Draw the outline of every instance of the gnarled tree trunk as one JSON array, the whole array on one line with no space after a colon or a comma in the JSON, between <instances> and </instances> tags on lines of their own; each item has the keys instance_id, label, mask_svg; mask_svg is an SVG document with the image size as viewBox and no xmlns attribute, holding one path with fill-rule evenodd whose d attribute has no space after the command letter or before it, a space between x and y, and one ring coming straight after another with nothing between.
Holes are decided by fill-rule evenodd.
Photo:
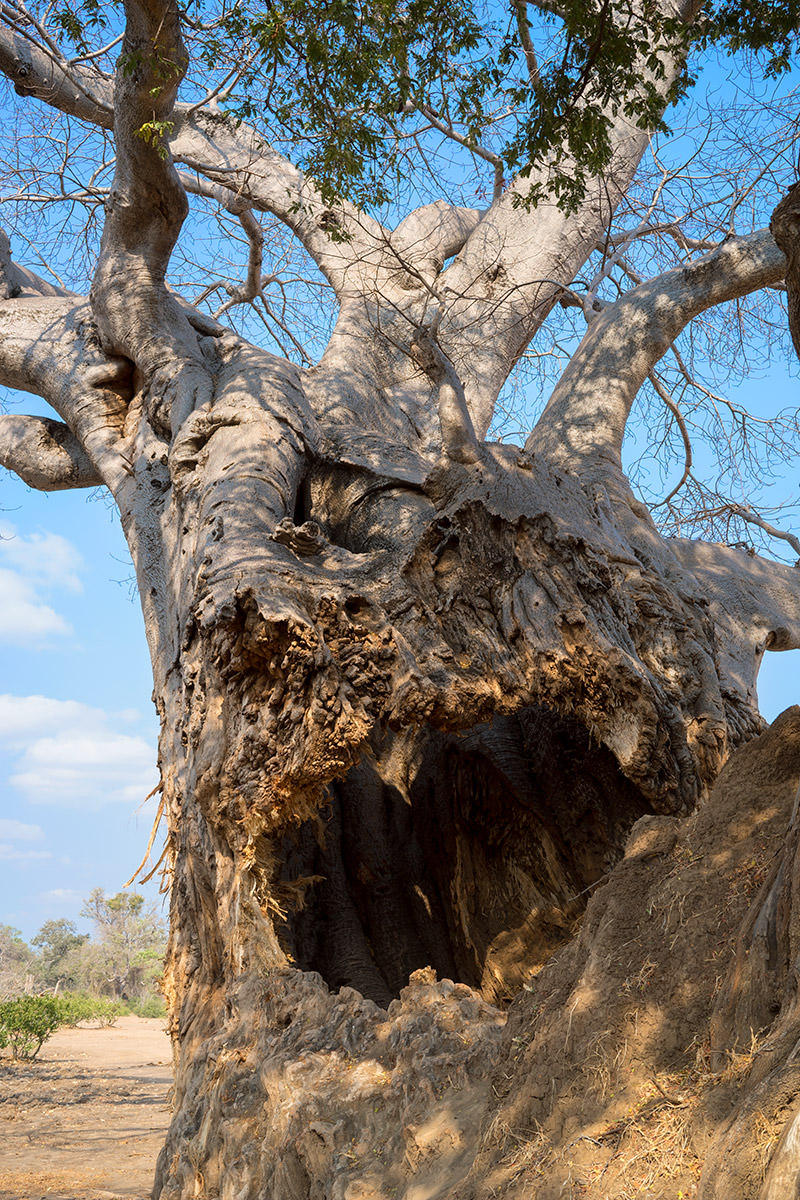
<instances>
[{"instance_id":1,"label":"gnarled tree trunk","mask_svg":"<svg viewBox=\"0 0 800 1200\"><path fill-rule=\"evenodd\" d=\"M125 63L115 82L117 168L90 302L49 288L5 258L0 355L2 381L45 395L61 419L1 418L0 460L38 488L107 485L118 504L138 578L162 726L159 752L172 891L165 987L176 1051L176 1112L155 1180L159 1199L296 1200L463 1192L501 1043L502 1007L570 935L588 896L618 860L633 824L646 813L667 821L693 811L732 749L760 731L754 684L763 649L800 646L800 606L794 571L718 545L663 540L626 481L619 454L635 392L681 329L704 308L782 279L784 259L767 232L727 240L715 251L635 289L595 319L524 450L483 441L498 392L519 353L594 246L647 141L643 131L621 122L611 175L570 219L554 205L516 209L513 184L485 215L439 203L416 211L391 232L343 204L327 207L313 185L245 126L174 103L185 60L177 9L158 0L128 0ZM163 281L187 203L176 160L191 164L211 191L284 218L328 277L341 304L336 329L320 365L305 372L256 348L176 298ZM53 104L108 129L111 98L90 67L69 67L80 91L29 50L23 77L14 43L0 43L2 69ZM171 153L140 138L141 127L171 121ZM175 75L154 74L152 46Z\"/></svg>"}]
</instances>

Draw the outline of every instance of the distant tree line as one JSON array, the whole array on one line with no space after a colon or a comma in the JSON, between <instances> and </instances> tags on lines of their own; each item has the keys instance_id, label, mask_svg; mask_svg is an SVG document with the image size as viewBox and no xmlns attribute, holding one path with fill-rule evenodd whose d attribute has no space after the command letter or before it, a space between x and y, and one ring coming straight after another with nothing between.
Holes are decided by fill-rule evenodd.
<instances>
[{"instance_id":1,"label":"distant tree line","mask_svg":"<svg viewBox=\"0 0 800 1200\"><path fill-rule=\"evenodd\" d=\"M28 945L17 928L0 923L0 1002L28 994L52 994L77 993L124 1002L132 1011L157 1016L164 1008L157 985L162 972L166 941L165 925L155 905L147 903L142 894L121 892L109 897L101 888L95 888L85 902L80 915L93 923L92 933L78 932L75 922L61 918L46 921Z\"/></svg>"}]
</instances>

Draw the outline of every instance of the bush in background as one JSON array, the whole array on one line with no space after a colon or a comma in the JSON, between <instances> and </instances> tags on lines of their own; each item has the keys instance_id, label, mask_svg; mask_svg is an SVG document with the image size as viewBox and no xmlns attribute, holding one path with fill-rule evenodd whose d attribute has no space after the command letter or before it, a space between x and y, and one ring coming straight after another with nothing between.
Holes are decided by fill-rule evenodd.
<instances>
[{"instance_id":1,"label":"bush in background","mask_svg":"<svg viewBox=\"0 0 800 1200\"><path fill-rule=\"evenodd\" d=\"M152 993L142 998L134 998L127 1002L127 1010L134 1015L144 1018L157 1018L162 1019L166 1017L166 1004L163 997Z\"/></svg>"},{"instance_id":2,"label":"bush in background","mask_svg":"<svg viewBox=\"0 0 800 1200\"><path fill-rule=\"evenodd\" d=\"M74 922L61 918L46 921L28 946L17 929L0 923L0 1001L51 993L59 1001L62 1024L74 1026L84 1021L110 1025L126 1011L142 1017L163 1018L167 1012L158 988L166 945L166 930L161 915L141 894L120 892L109 897L98 887L88 897L80 914L94 924L93 934L79 933ZM11 1043L0 1041L0 1050Z\"/></svg>"},{"instance_id":3,"label":"bush in background","mask_svg":"<svg viewBox=\"0 0 800 1200\"><path fill-rule=\"evenodd\" d=\"M0 1048L10 1047L14 1059L34 1059L44 1043L62 1023L57 998L52 996L41 996L28 995L0 1003Z\"/></svg>"},{"instance_id":4,"label":"bush in background","mask_svg":"<svg viewBox=\"0 0 800 1200\"><path fill-rule=\"evenodd\" d=\"M65 992L53 997L56 1001L62 1024L73 1028L83 1021L95 1021L102 1027L111 1027L117 1019L128 1011L128 1006L122 1002L103 997L97 997L81 992Z\"/></svg>"}]
</instances>

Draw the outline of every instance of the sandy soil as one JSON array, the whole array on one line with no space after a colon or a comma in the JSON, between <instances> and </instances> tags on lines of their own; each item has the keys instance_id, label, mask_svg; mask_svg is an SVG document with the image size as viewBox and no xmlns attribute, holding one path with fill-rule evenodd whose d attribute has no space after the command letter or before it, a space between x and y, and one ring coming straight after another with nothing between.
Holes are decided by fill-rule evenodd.
<instances>
[{"instance_id":1,"label":"sandy soil","mask_svg":"<svg viewBox=\"0 0 800 1200\"><path fill-rule=\"evenodd\" d=\"M6 1057L0 1058L0 1200L143 1200L150 1195L155 1164L170 1117L171 1049L162 1021L127 1016L110 1029L79 1028L60 1030L46 1043L33 1063L15 1063Z\"/></svg>"}]
</instances>

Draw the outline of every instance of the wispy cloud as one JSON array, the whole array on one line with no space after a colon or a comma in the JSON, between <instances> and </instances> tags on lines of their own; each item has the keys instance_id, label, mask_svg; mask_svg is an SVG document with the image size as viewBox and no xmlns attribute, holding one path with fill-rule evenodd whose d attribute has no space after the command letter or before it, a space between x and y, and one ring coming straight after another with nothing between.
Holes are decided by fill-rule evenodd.
<instances>
[{"instance_id":1,"label":"wispy cloud","mask_svg":"<svg viewBox=\"0 0 800 1200\"><path fill-rule=\"evenodd\" d=\"M16 569L29 579L47 584L54 584L74 592L83 591L79 574L83 561L77 548L65 538L48 530L25 535L18 534L15 527L9 522L0 521L0 561L3 565Z\"/></svg>"},{"instance_id":2,"label":"wispy cloud","mask_svg":"<svg viewBox=\"0 0 800 1200\"><path fill-rule=\"evenodd\" d=\"M17 572L0 567L0 610L2 617L0 624L0 640L6 642L40 642L54 635L63 635L71 632L71 627L53 608L43 602L36 589Z\"/></svg>"},{"instance_id":3,"label":"wispy cloud","mask_svg":"<svg viewBox=\"0 0 800 1200\"><path fill-rule=\"evenodd\" d=\"M82 560L76 548L62 536L46 531L23 536L18 535L14 526L3 520L0 524L0 611L3 616L0 625L0 642L46 643L53 637L71 634L71 627L49 602L58 591L80 592L82 587L79 575Z\"/></svg>"},{"instance_id":4,"label":"wispy cloud","mask_svg":"<svg viewBox=\"0 0 800 1200\"><path fill-rule=\"evenodd\" d=\"M0 746L10 752L8 783L30 803L85 809L96 809L115 803L134 804L144 798L157 781L156 752L144 737L119 731L119 725L130 723L131 713L112 714L76 701L59 701L47 697L0 695Z\"/></svg>"},{"instance_id":5,"label":"wispy cloud","mask_svg":"<svg viewBox=\"0 0 800 1200\"><path fill-rule=\"evenodd\" d=\"M46 906L46 911L59 910L74 910L78 904L85 899L84 895L79 891L67 888L54 888L38 894L37 900Z\"/></svg>"},{"instance_id":6,"label":"wispy cloud","mask_svg":"<svg viewBox=\"0 0 800 1200\"><path fill-rule=\"evenodd\" d=\"M3 818L0 821L0 862L21 862L53 858L50 851L30 848L30 843L44 840L45 836L43 829L38 825L30 824L15 819ZM23 843L20 847L17 843Z\"/></svg>"},{"instance_id":7,"label":"wispy cloud","mask_svg":"<svg viewBox=\"0 0 800 1200\"><path fill-rule=\"evenodd\" d=\"M23 850L9 843L0 843L0 861L23 861L49 859L53 856L49 851L41 851Z\"/></svg>"},{"instance_id":8,"label":"wispy cloud","mask_svg":"<svg viewBox=\"0 0 800 1200\"><path fill-rule=\"evenodd\" d=\"M17 820L0 818L0 839L7 839L13 841L38 841L43 840L45 835L43 829L38 825L28 824Z\"/></svg>"}]
</instances>

